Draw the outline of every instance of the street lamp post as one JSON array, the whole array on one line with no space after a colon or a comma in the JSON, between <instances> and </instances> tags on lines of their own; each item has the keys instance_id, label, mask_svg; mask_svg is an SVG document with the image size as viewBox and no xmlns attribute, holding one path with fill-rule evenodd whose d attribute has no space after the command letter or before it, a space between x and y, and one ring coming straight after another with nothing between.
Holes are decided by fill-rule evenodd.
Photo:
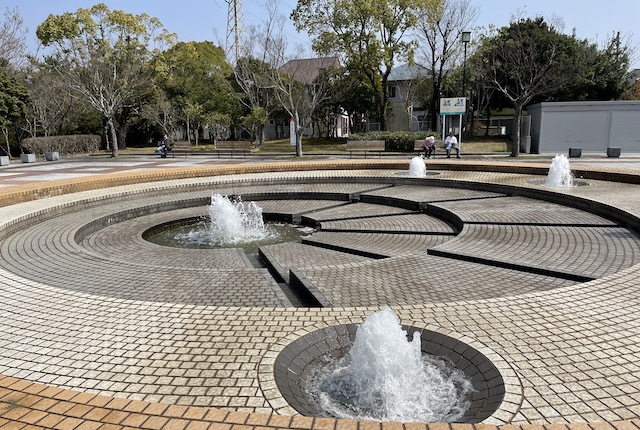
<instances>
[{"instance_id":1,"label":"street lamp post","mask_svg":"<svg viewBox=\"0 0 640 430\"><path fill-rule=\"evenodd\" d=\"M470 41L471 33L470 31L466 31L462 32L462 41L464 45L464 56L463 69L462 96L466 98L466 68L467 50L467 46Z\"/></svg>"},{"instance_id":2,"label":"street lamp post","mask_svg":"<svg viewBox=\"0 0 640 430\"><path fill-rule=\"evenodd\" d=\"M467 110L466 81L466 68L467 50L467 46L470 41L471 35L471 31L463 31L461 37L464 47L463 75L462 90L462 95L465 100L465 108L464 121L466 125ZM461 136L465 129L461 123Z\"/></svg>"}]
</instances>

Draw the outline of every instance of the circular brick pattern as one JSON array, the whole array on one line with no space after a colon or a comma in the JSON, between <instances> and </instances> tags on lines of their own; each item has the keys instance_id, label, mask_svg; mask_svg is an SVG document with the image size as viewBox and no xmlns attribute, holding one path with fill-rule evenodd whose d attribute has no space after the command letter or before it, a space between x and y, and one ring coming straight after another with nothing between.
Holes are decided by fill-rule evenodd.
<instances>
[{"instance_id":1,"label":"circular brick pattern","mask_svg":"<svg viewBox=\"0 0 640 430\"><path fill-rule=\"evenodd\" d=\"M318 367L322 365L327 357L339 358L347 354L355 338L358 326L353 324L328 327L312 332L297 339L285 347L276 358L275 367L275 381L284 399L299 413L308 416L330 416L321 409L307 391L310 376ZM410 339L416 331L420 333L422 353L449 359L455 368L461 370L472 383L475 391L471 395L469 408L459 422L470 423L479 423L492 415L499 407L505 395L505 384L500 372L492 362L482 353L464 342L434 331L411 326L402 326Z\"/></svg>"},{"instance_id":2,"label":"circular brick pattern","mask_svg":"<svg viewBox=\"0 0 640 430\"><path fill-rule=\"evenodd\" d=\"M210 305L194 295L193 304L184 302L182 264L195 260L185 257L172 263L176 270L150 272L140 257L158 258L142 249L136 254L106 252L130 241L104 229L82 242L89 274L105 278L105 289L84 290L88 280L74 271L81 250L76 240L81 227L117 211L110 210L76 221L84 212L103 203L136 203L143 194L156 202L164 194L189 190L214 183L238 190L237 177L184 180L185 177L261 171L250 165L245 170L234 168L155 173L69 182L56 181L5 193L2 211L3 257L32 264L30 273L25 264L2 268L2 339L4 356L0 358L1 387L0 423L3 419L50 428L65 418L79 417L63 400L77 394L77 403L101 393L92 406L109 404L113 415L100 409L82 418L87 427L120 420L123 411L154 410L147 426L121 422L139 428L159 428L158 419L199 416L223 425L307 429L371 428L379 424L297 416L280 396L272 375L278 349L311 330L334 324L356 323L377 309L370 305L346 304L329 309L283 309L278 307L228 305L213 296ZM438 179L455 186L432 190L431 178L416 188L408 178L394 177L398 186L368 192L366 197L396 200L403 194L414 201L471 200L471 192L463 187L468 182L477 194L480 184L494 192L516 187L527 197L534 196L605 214L634 231L614 231L603 225L600 246L614 237L624 247L605 254L612 259L628 258L629 265L594 281L540 291L508 292L508 296L413 301L398 308L402 321L452 335L451 331L464 334L459 338L488 356L502 374L507 390L500 409L483 424L535 424L527 428L534 430L549 423L568 424L574 430L589 426L637 427L640 352L638 348L638 268L634 249L625 245L640 225L640 176L621 169L590 169L585 178L596 181L589 186L556 191L530 185L525 174L531 170L527 163L518 163L511 169L484 161L466 164L456 170L444 171ZM297 192L310 177L321 188L339 186L346 197L359 192L360 184L352 184L355 175L366 179L370 189L384 173L371 171L343 174L332 172L292 173L280 166L267 166L275 172L250 180L262 188L269 179L278 179L277 197L284 186ZM161 295L112 297L112 290L136 283L143 289L167 284ZM490 283L498 291L505 291L504 278L480 276L461 266L449 272L434 264L438 271L459 278L461 272ZM42 222L74 211L73 225L51 230ZM138 269L114 281L113 267L125 263ZM332 264L337 270L363 264L334 257ZM227 289L233 277L217 280L210 290ZM589 258L598 269L610 266L608 259ZM491 241L502 243L500 229L489 229ZM524 225L522 237L538 237L537 230ZM42 249L46 258L65 250L54 265L41 258ZM318 163L296 163L293 168L329 167ZM572 241L590 239L573 228ZM167 422L165 428L184 428L185 422ZM415 430L416 426L392 423L390 427ZM250 286L251 279L241 278L236 287ZM101 261L110 262L102 273L95 270ZM196 410L195 404L222 408ZM254 289L237 293L234 298L252 294ZM124 185L119 189L97 189L110 185ZM47 401L35 403L34 392ZM497 168L504 173L478 172ZM37 422L33 415L49 414ZM283 178L296 181L283 185ZM417 252L412 258L426 258ZM78 290L67 288L75 282Z\"/></svg>"}]
</instances>

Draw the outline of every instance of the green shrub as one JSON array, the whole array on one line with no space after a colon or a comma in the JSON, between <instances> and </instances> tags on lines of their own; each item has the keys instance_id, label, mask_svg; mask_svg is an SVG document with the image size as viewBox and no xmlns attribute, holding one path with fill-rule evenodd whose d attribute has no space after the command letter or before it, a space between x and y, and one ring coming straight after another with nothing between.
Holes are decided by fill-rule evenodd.
<instances>
[{"instance_id":1,"label":"green shrub","mask_svg":"<svg viewBox=\"0 0 640 430\"><path fill-rule=\"evenodd\" d=\"M35 137L23 139L20 144L25 151L41 155L47 152L57 152L62 156L68 154L97 152L100 146L101 140L100 136L94 135L65 135L61 136L57 136Z\"/></svg>"},{"instance_id":2,"label":"green shrub","mask_svg":"<svg viewBox=\"0 0 640 430\"><path fill-rule=\"evenodd\" d=\"M398 131L394 132L384 131L373 131L371 132L354 134L349 136L349 140L381 140L385 141L385 151L398 152L412 152L414 149L414 144L415 140L421 140L428 136L432 135L437 137L435 132L416 132Z\"/></svg>"}]
</instances>

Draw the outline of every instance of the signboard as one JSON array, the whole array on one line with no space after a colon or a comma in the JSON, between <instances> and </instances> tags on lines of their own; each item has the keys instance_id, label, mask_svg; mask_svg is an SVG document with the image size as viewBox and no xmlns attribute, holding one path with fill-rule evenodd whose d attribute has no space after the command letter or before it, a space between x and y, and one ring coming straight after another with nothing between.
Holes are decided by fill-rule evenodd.
<instances>
[{"instance_id":1,"label":"signboard","mask_svg":"<svg viewBox=\"0 0 640 430\"><path fill-rule=\"evenodd\" d=\"M294 118L292 117L290 120L290 145L292 146L296 146L296 130Z\"/></svg>"},{"instance_id":2,"label":"signboard","mask_svg":"<svg viewBox=\"0 0 640 430\"><path fill-rule=\"evenodd\" d=\"M460 97L453 98L440 98L440 115L464 115L466 112L466 98Z\"/></svg>"}]
</instances>

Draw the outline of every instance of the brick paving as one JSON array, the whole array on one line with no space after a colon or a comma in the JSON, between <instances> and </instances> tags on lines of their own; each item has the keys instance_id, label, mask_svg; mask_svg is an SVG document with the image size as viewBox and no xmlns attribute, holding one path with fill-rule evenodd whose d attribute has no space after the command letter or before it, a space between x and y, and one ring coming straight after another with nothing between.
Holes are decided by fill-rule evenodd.
<instances>
[{"instance_id":1,"label":"brick paving","mask_svg":"<svg viewBox=\"0 0 640 430\"><path fill-rule=\"evenodd\" d=\"M311 246L300 243L282 243L261 247L261 250L267 259L285 281L289 283L289 273L291 269L320 266L321 267L358 263L372 260L370 258L349 253L332 250L315 246Z\"/></svg>"},{"instance_id":2,"label":"brick paving","mask_svg":"<svg viewBox=\"0 0 640 430\"><path fill-rule=\"evenodd\" d=\"M399 215L393 215L373 217L345 219L334 221L322 221L320 224L322 231L346 231L355 232L359 231L374 232L396 233L400 232L422 234L454 234L455 230L450 224L443 220L423 213L407 213Z\"/></svg>"},{"instance_id":3,"label":"brick paving","mask_svg":"<svg viewBox=\"0 0 640 430\"><path fill-rule=\"evenodd\" d=\"M458 300L479 300L494 297L514 296L539 291L551 290L576 284L574 282L552 277L528 274L513 270L497 268L479 264L438 257L416 255L412 253L385 259L370 261L365 263L336 265L321 267L294 268L295 273L302 275L318 289L325 299L334 306L378 306L385 303L391 305L412 305L420 303L447 302L454 302Z\"/></svg>"},{"instance_id":4,"label":"brick paving","mask_svg":"<svg viewBox=\"0 0 640 430\"><path fill-rule=\"evenodd\" d=\"M326 247L341 251L349 251L358 255L369 256L375 258L381 258L412 253L426 255L428 250L451 239L449 235L400 234L394 233L325 232L321 231L311 236L303 238L303 243Z\"/></svg>"},{"instance_id":5,"label":"brick paving","mask_svg":"<svg viewBox=\"0 0 640 430\"><path fill-rule=\"evenodd\" d=\"M384 216L394 214L404 214L409 213L409 211L401 208L364 203L352 203L354 204L344 205L337 207L324 209L305 214L305 217L317 222L360 218L376 216Z\"/></svg>"},{"instance_id":6,"label":"brick paving","mask_svg":"<svg viewBox=\"0 0 640 430\"><path fill-rule=\"evenodd\" d=\"M398 160L250 165L170 169L52 180L45 185L6 186L1 194L0 329L0 402L0 428L205 428L394 429L426 428L424 424L377 423L292 416L273 381L273 364L278 352L292 340L326 325L357 323L388 302L404 323L452 335L482 351L498 365L508 388L503 405L478 430L506 424L552 429L568 424L571 429L639 428L640 407L638 238L640 190L636 184L586 179L590 186L549 190L533 184L532 163L522 163L523 174L517 174L518 163L490 166L505 173L484 171L472 161L437 164L439 174L386 189L378 186L397 180ZM306 278L332 302L331 308L293 308L267 270L253 267L235 250L164 251L139 239L140 231L161 221L202 213L202 207L171 207L173 201L205 201L211 191L244 187L276 197L270 210L297 213L332 213L339 231L319 231L310 237L327 247L307 253L309 245L286 244L269 247L272 260ZM512 261L536 267L553 267L598 278L585 284L553 276L430 254L431 250ZM403 222L431 216L391 204L402 198L424 208L435 202L463 222L459 231L438 214L432 232L414 231L420 221ZM364 199L369 193L388 200L345 204L322 211L312 195L319 192ZM277 190L291 184L315 183L287 206ZM507 216L495 207L480 206L511 198L518 216ZM510 187L527 197L544 192L544 201L525 202L522 195L499 199ZM629 180L629 169L606 168L611 179ZM554 205L561 201L590 208L600 215ZM383 233L349 231L354 221ZM157 205L163 213L135 213L136 209ZM118 223L108 221L115 212L131 218ZM357 255L359 251L382 254L375 259ZM478 195L464 197L466 184ZM428 424L434 430L451 426ZM343 260L340 251L352 250ZM594 176L606 169L592 168ZM33 200L38 194L52 197Z\"/></svg>"},{"instance_id":7,"label":"brick paving","mask_svg":"<svg viewBox=\"0 0 640 430\"><path fill-rule=\"evenodd\" d=\"M443 201L468 200L478 198L486 198L504 196L503 194L485 191L430 186L420 185L398 185L398 186L371 191L364 193L362 199L364 200L370 197L394 198L411 201L420 202L432 202Z\"/></svg>"},{"instance_id":8,"label":"brick paving","mask_svg":"<svg viewBox=\"0 0 640 430\"><path fill-rule=\"evenodd\" d=\"M469 225L457 238L436 248L437 256L451 255L455 258L468 259L476 258L523 266L556 272L560 274L575 275L593 279L612 274L640 263L640 242L638 236L627 229L606 227L598 228L591 228L564 226L475 225Z\"/></svg>"},{"instance_id":9,"label":"brick paving","mask_svg":"<svg viewBox=\"0 0 640 430\"><path fill-rule=\"evenodd\" d=\"M479 223L512 224L550 225L578 226L582 225L591 226L616 226L616 223L594 214L574 208L524 197L514 196L512 197L504 197L448 202L433 203L430 207L447 210L454 213L464 224Z\"/></svg>"}]
</instances>

